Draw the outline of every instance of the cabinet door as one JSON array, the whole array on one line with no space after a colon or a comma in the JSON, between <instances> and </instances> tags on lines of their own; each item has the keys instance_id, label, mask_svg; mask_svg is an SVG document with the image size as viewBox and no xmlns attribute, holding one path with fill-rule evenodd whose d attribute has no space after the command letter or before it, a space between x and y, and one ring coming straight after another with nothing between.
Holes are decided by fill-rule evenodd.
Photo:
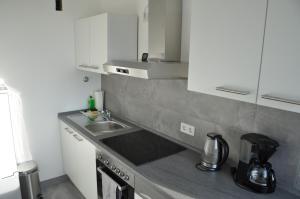
<instances>
[{"instance_id":1,"label":"cabinet door","mask_svg":"<svg viewBox=\"0 0 300 199\"><path fill-rule=\"evenodd\" d=\"M90 18L91 30L91 34L90 39L91 37L91 41L90 48L91 46L90 52L90 56L91 66L95 68L95 72L104 73L103 68L103 64L107 62L108 52L108 40L107 19L108 15L106 14L101 14L103 15L98 15Z\"/></svg>"},{"instance_id":2,"label":"cabinet door","mask_svg":"<svg viewBox=\"0 0 300 199\"><path fill-rule=\"evenodd\" d=\"M258 82L260 69L264 30L266 12L267 0L226 0L198 0L192 2L191 32L188 89L194 91L254 103L256 102Z\"/></svg>"},{"instance_id":3,"label":"cabinet door","mask_svg":"<svg viewBox=\"0 0 300 199\"><path fill-rule=\"evenodd\" d=\"M71 137L72 131L65 123L61 122L61 140L62 150L63 160L64 170L67 175L71 178L73 178L72 175L74 173L72 167L72 155L73 157L72 148L72 141Z\"/></svg>"},{"instance_id":4,"label":"cabinet door","mask_svg":"<svg viewBox=\"0 0 300 199\"><path fill-rule=\"evenodd\" d=\"M76 186L85 197L85 198L90 199L96 199L98 198L97 193L97 181L96 160L96 154L95 147L85 139L81 136L77 134L74 134L73 138L74 138L76 145L74 152L76 155L75 161L74 161L76 165Z\"/></svg>"},{"instance_id":5,"label":"cabinet door","mask_svg":"<svg viewBox=\"0 0 300 199\"><path fill-rule=\"evenodd\" d=\"M90 65L90 19L88 18L84 18L86 19L81 19L76 22L75 29L75 33L76 53L76 63L78 68L81 69L88 68Z\"/></svg>"},{"instance_id":6,"label":"cabinet door","mask_svg":"<svg viewBox=\"0 0 300 199\"><path fill-rule=\"evenodd\" d=\"M65 172L69 177L74 184L84 196L88 199L97 199L97 185L96 160L96 150L94 146L75 131L67 125L61 121L61 130L62 148L64 168Z\"/></svg>"},{"instance_id":7,"label":"cabinet door","mask_svg":"<svg viewBox=\"0 0 300 199\"><path fill-rule=\"evenodd\" d=\"M258 104L286 110L300 113L300 77L299 79L300 71L300 14L299 10L300 6L300 1L294 0L270 0L269 2L266 29L264 50L263 55L261 75Z\"/></svg>"}]
</instances>

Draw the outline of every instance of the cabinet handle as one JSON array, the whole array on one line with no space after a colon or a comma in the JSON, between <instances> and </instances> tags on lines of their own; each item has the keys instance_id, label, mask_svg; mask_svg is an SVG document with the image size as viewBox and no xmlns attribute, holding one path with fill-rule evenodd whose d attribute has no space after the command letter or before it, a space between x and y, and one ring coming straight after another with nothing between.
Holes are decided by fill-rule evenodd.
<instances>
[{"instance_id":1,"label":"cabinet handle","mask_svg":"<svg viewBox=\"0 0 300 199\"><path fill-rule=\"evenodd\" d=\"M76 140L80 142L84 140L83 139L79 137L77 137L79 136L75 134L75 135L72 136L76 139Z\"/></svg>"},{"instance_id":2,"label":"cabinet handle","mask_svg":"<svg viewBox=\"0 0 300 199\"><path fill-rule=\"evenodd\" d=\"M73 134L74 132L69 129L70 128L65 128L65 129L69 134Z\"/></svg>"},{"instance_id":3,"label":"cabinet handle","mask_svg":"<svg viewBox=\"0 0 300 199\"><path fill-rule=\"evenodd\" d=\"M293 100L289 99L282 98L269 95L262 95L261 97L264 99L266 99L274 101L282 102L290 104L299 105L300 105L300 101Z\"/></svg>"},{"instance_id":4,"label":"cabinet handle","mask_svg":"<svg viewBox=\"0 0 300 199\"><path fill-rule=\"evenodd\" d=\"M95 69L99 69L99 67L97 66L84 65L80 65L78 66L82 68Z\"/></svg>"},{"instance_id":5,"label":"cabinet handle","mask_svg":"<svg viewBox=\"0 0 300 199\"><path fill-rule=\"evenodd\" d=\"M242 95L248 95L251 93L248 91L243 91L229 88L221 87L216 87L216 90L225 92L237 94Z\"/></svg>"}]
</instances>

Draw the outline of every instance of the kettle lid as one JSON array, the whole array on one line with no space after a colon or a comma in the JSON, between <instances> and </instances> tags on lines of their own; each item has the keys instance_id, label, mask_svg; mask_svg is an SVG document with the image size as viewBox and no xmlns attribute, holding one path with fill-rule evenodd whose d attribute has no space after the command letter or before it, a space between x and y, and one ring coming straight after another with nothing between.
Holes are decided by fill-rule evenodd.
<instances>
[{"instance_id":1,"label":"kettle lid","mask_svg":"<svg viewBox=\"0 0 300 199\"><path fill-rule=\"evenodd\" d=\"M208 133L207 136L212 139L213 139L213 140L218 138L222 138L222 135L212 132L213 133Z\"/></svg>"}]
</instances>

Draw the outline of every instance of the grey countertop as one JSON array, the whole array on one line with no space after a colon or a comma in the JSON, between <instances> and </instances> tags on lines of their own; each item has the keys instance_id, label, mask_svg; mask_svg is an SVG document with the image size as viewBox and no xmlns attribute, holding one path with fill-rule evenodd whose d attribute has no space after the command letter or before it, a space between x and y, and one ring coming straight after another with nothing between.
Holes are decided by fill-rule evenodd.
<instances>
[{"instance_id":1,"label":"grey countertop","mask_svg":"<svg viewBox=\"0 0 300 199\"><path fill-rule=\"evenodd\" d=\"M189 149L171 156L148 163L140 166L136 166L100 142L100 140L109 136L115 136L120 134L129 133L132 131L136 131L140 127L129 122L134 128L123 132L101 136L94 137L85 129L81 127L80 123L85 121L81 121L78 110L73 112L59 113L58 118L67 124L91 142L99 150L104 151L121 162L135 174L135 189L140 192L152 190L154 190L153 193L157 193L165 199L169 198L180 199L187 199L191 198L204 199L238 199L236 198L251 199L269 198L276 199L285 199L300 198L299 197L279 188L276 189L275 193L269 194L256 194L242 189L235 185L230 172L230 165L225 165L219 172L203 172L195 168L196 163L198 163L200 157L199 153ZM118 119L126 123L126 120L124 120L117 118ZM170 138L169 139L178 143L179 142ZM159 199L158 195L157 197L152 199Z\"/></svg>"}]
</instances>

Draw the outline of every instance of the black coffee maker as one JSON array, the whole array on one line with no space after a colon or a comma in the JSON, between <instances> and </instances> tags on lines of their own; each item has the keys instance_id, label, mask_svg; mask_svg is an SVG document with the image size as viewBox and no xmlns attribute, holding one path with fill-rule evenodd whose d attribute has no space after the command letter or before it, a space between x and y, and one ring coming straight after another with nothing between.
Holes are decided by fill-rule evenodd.
<instances>
[{"instance_id":1,"label":"black coffee maker","mask_svg":"<svg viewBox=\"0 0 300 199\"><path fill-rule=\"evenodd\" d=\"M241 137L240 156L238 167L237 169L235 168L232 169L234 181L241 187L254 192L261 193L271 193L275 191L276 183L276 177L271 164L266 161L272 156L276 149L279 145L276 141L266 136L253 133L249 133L251 134L246 134Z\"/></svg>"}]
</instances>

